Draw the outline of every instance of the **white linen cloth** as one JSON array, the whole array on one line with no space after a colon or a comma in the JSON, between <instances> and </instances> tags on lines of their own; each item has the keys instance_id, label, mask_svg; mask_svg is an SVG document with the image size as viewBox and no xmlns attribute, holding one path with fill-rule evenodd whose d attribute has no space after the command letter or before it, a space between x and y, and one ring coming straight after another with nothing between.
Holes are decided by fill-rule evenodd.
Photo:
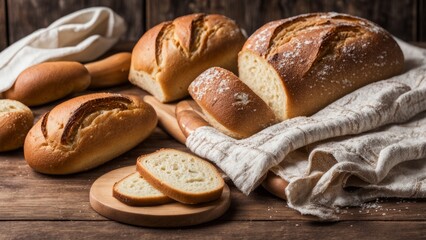
<instances>
[{"instance_id":1,"label":"white linen cloth","mask_svg":"<svg viewBox=\"0 0 426 240\"><path fill-rule=\"evenodd\" d=\"M186 144L194 153L217 164L243 193L248 194L260 184L269 169L290 183L285 191L288 205L304 214L311 214L326 219L337 219L335 207L359 205L364 202L379 197L394 197L417 198L426 197L426 114L420 113L426 109L426 50L398 41L404 53L406 70L404 74L368 85L336 101L311 117L299 117L290 119L270 127L246 139L236 140L222 134L210 127L202 127L193 132L188 138Z\"/></svg>"},{"instance_id":2,"label":"white linen cloth","mask_svg":"<svg viewBox=\"0 0 426 240\"><path fill-rule=\"evenodd\" d=\"M70 14L59 19L46 28L38 30L16 42L0 53L0 93L5 91L12 87L18 75L27 68L36 64L48 61L75 61L84 62L93 60L100 56L113 46L126 31L126 25L124 20L110 9L105 7L94 7L81 10Z\"/></svg>"}]
</instances>

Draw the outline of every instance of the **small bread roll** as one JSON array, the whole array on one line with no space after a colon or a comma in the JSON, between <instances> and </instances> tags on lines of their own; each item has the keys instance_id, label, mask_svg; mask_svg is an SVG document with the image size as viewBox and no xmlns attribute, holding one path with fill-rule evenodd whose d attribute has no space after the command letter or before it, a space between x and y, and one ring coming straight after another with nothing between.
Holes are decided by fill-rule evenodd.
<instances>
[{"instance_id":1,"label":"small bread roll","mask_svg":"<svg viewBox=\"0 0 426 240\"><path fill-rule=\"evenodd\" d=\"M26 137L24 147L24 155L27 162L33 169L39 172L49 174L69 174L84 171L100 165L118 156L134 147L150 135L157 123L157 116L155 110L148 104L137 97L117 94L97 93L77 97L60 104L47 113L35 124Z\"/></svg>"},{"instance_id":2,"label":"small bread roll","mask_svg":"<svg viewBox=\"0 0 426 240\"><path fill-rule=\"evenodd\" d=\"M273 112L263 100L259 97L247 86L241 81L231 72L219 67L214 67L205 71L192 82L189 88L189 93L202 109L207 121L213 126L222 132L237 139L246 138L271 125L277 122Z\"/></svg>"},{"instance_id":3,"label":"small bread roll","mask_svg":"<svg viewBox=\"0 0 426 240\"><path fill-rule=\"evenodd\" d=\"M131 53L125 52L121 52L123 53L118 53L104 59L94 62L83 65L87 68L91 77L91 82L89 88L101 88L110 87L122 84L128 82L128 78L131 60Z\"/></svg>"},{"instance_id":4,"label":"small bread roll","mask_svg":"<svg viewBox=\"0 0 426 240\"><path fill-rule=\"evenodd\" d=\"M47 62L35 65L23 71L18 77L12 88L3 93L3 97L19 101L28 106L35 106L45 104L62 98L73 93L81 92L89 86L90 82L90 76L88 71L83 65L77 62Z\"/></svg>"},{"instance_id":5,"label":"small bread roll","mask_svg":"<svg viewBox=\"0 0 426 240\"><path fill-rule=\"evenodd\" d=\"M34 118L32 112L28 107L23 104L19 102L14 100L0 99L0 152L12 150L16 149L23 146L26 135L33 125Z\"/></svg>"}]
</instances>

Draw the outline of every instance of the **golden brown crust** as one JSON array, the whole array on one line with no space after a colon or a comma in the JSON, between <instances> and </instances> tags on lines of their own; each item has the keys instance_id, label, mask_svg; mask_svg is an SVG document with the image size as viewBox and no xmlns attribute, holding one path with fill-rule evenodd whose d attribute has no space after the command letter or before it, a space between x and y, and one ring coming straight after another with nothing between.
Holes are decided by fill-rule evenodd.
<instances>
[{"instance_id":1,"label":"golden brown crust","mask_svg":"<svg viewBox=\"0 0 426 240\"><path fill-rule=\"evenodd\" d=\"M259 97L246 85L237 77L231 72L218 67L208 69L204 72L193 81L189 88L189 93L202 109L206 116L209 123L225 133L235 138L246 138L271 125L277 122L274 114L267 104Z\"/></svg>"},{"instance_id":2,"label":"golden brown crust","mask_svg":"<svg viewBox=\"0 0 426 240\"><path fill-rule=\"evenodd\" d=\"M32 113L30 109L21 103L13 100L0 99L0 152L13 150L19 148L23 146L26 135L33 125L34 118Z\"/></svg>"},{"instance_id":3,"label":"golden brown crust","mask_svg":"<svg viewBox=\"0 0 426 240\"><path fill-rule=\"evenodd\" d=\"M90 76L86 68L81 64L77 62L65 62L47 62L35 65L23 71L18 77L12 88L3 93L3 97L10 99L17 100L29 106L35 106L51 102L57 100L73 93L80 92L86 89L90 83Z\"/></svg>"},{"instance_id":4,"label":"golden brown crust","mask_svg":"<svg viewBox=\"0 0 426 240\"><path fill-rule=\"evenodd\" d=\"M113 55L104 59L94 62L89 63L84 65L88 71L91 77L91 82L89 88L101 88L110 87L122 84L128 82L128 78L130 67L131 57L131 53L126 52L122 52Z\"/></svg>"},{"instance_id":5,"label":"golden brown crust","mask_svg":"<svg viewBox=\"0 0 426 240\"><path fill-rule=\"evenodd\" d=\"M358 88L372 82L388 78L399 73L403 70L404 62L402 51L389 33L373 23L363 19L344 14L330 13L317 13L297 16L292 18L271 22L258 29L246 42L240 54L248 52L258 55L270 64L282 79L283 88L287 95L286 118L304 115L311 115L333 101Z\"/></svg>"},{"instance_id":6,"label":"golden brown crust","mask_svg":"<svg viewBox=\"0 0 426 240\"><path fill-rule=\"evenodd\" d=\"M183 192L178 189L173 188L164 183L159 179L144 168L144 166L139 162L144 158L149 157L161 151L169 151L172 149L160 149L153 153L145 155L139 157L136 164L137 170L145 179L148 182L157 189L167 196L179 202L187 204L195 204L199 203L212 201L217 199L221 196L223 189L225 183L224 182L217 170L214 166L207 162L211 168L212 168L216 171L221 182L219 187L208 192L198 193ZM172 150L180 153L181 154L187 154L197 158L199 158L191 154L183 152L176 150Z\"/></svg>"},{"instance_id":7,"label":"golden brown crust","mask_svg":"<svg viewBox=\"0 0 426 240\"><path fill-rule=\"evenodd\" d=\"M53 109L38 121L30 131L25 141L24 148L25 159L32 168L40 172L50 174L68 174L88 170L114 158L130 149L147 137L156 126L157 118L155 111L152 107L137 97L105 93L99 93L80 96L62 103Z\"/></svg>"},{"instance_id":8,"label":"golden brown crust","mask_svg":"<svg viewBox=\"0 0 426 240\"><path fill-rule=\"evenodd\" d=\"M188 95L187 89L191 81L203 71L208 68L214 66L221 66L235 72L237 71L237 55L244 43L245 38L236 23L225 16L213 14L209 15L199 14L192 14L186 16L180 17L171 22L164 22L154 27L145 33L135 46L132 53L132 60L129 78L132 83L141 87L148 91L155 96L162 102L170 102L184 97Z\"/></svg>"}]
</instances>

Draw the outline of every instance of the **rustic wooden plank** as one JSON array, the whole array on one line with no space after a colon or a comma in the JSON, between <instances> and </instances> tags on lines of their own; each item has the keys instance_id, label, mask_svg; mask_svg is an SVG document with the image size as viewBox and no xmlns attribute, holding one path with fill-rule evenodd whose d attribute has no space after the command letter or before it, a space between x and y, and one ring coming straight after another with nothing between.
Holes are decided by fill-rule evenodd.
<instances>
[{"instance_id":1,"label":"rustic wooden plank","mask_svg":"<svg viewBox=\"0 0 426 240\"><path fill-rule=\"evenodd\" d=\"M359 239L384 239L388 240L397 239L423 239L426 233L426 222L400 221L383 221L355 222L349 221L334 223L315 223L295 221L226 221L218 220L197 226L175 229L160 229L137 227L112 222L98 221L93 222L81 221L30 221L0 222L0 239L79 239L83 238L94 239L141 239L164 239L278 239Z\"/></svg>"},{"instance_id":2,"label":"rustic wooden plank","mask_svg":"<svg viewBox=\"0 0 426 240\"><path fill-rule=\"evenodd\" d=\"M418 0L419 3L417 4L419 5L418 10L418 16L417 14L418 22L418 37L417 41L426 41L426 1L422 0Z\"/></svg>"},{"instance_id":3,"label":"rustic wooden plank","mask_svg":"<svg viewBox=\"0 0 426 240\"><path fill-rule=\"evenodd\" d=\"M0 51L7 47L8 43L7 42L7 30L6 11L6 0L0 0Z\"/></svg>"},{"instance_id":4,"label":"rustic wooden plank","mask_svg":"<svg viewBox=\"0 0 426 240\"><path fill-rule=\"evenodd\" d=\"M417 0L391 0L387 1L373 0L349 1L340 0L336 1L284 0L237 0L233 1L219 0L202 1L190 0L181 1L165 0L147 0L147 27L151 27L160 22L165 20L169 20L182 15L195 12L219 13L230 17L234 19L250 34L267 22L300 14L312 12L332 11L352 14L372 20L402 39L409 41L416 41L417 23Z\"/></svg>"},{"instance_id":5,"label":"rustic wooden plank","mask_svg":"<svg viewBox=\"0 0 426 240\"><path fill-rule=\"evenodd\" d=\"M144 1L136 0L117 1L105 0L60 0L56 1L44 0L35 0L31 1L23 0L8 0L8 6L10 33L9 40L12 43L40 28L46 27L52 22L65 15L84 8L95 6L106 6L111 8L126 20L128 26L128 30L122 40L137 40L142 34L144 30Z\"/></svg>"}]
</instances>

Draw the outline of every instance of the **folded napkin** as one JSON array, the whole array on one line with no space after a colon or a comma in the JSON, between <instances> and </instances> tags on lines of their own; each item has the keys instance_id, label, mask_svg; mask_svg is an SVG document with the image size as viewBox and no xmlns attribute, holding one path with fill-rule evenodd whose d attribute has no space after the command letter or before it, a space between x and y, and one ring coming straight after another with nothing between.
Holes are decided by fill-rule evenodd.
<instances>
[{"instance_id":1,"label":"folded napkin","mask_svg":"<svg viewBox=\"0 0 426 240\"><path fill-rule=\"evenodd\" d=\"M124 20L110 9L105 7L94 7L75 12L64 17L54 22L46 28L38 30L13 44L0 53L0 93L5 91L12 87L18 75L24 70L29 67L42 62L62 60L65 61L78 61L83 62L93 60L100 56L114 45L126 30L126 26Z\"/></svg>"},{"instance_id":2,"label":"folded napkin","mask_svg":"<svg viewBox=\"0 0 426 240\"><path fill-rule=\"evenodd\" d=\"M395 77L368 85L336 101L311 117L299 117L287 120L266 129L246 139L235 140L210 127L199 128L188 137L186 144L194 153L217 164L243 193L248 194L259 186L269 169L290 183L285 191L289 206L305 214L311 214L327 219L336 219L336 207L359 205L364 202L379 197L426 197L426 114L419 114L426 109L426 50L398 41L404 53L406 66L406 72Z\"/></svg>"}]
</instances>

